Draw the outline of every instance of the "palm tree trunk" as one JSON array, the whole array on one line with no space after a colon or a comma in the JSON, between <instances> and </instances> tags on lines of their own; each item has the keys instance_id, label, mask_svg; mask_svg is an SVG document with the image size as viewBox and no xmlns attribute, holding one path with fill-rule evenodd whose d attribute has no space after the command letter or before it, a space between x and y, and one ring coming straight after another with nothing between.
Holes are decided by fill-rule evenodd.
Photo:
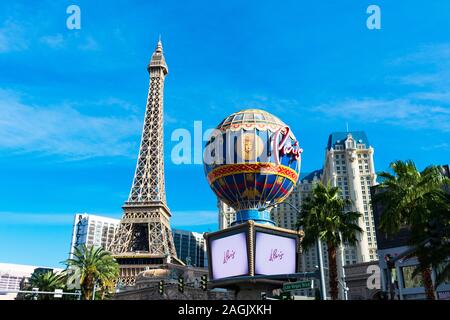
<instances>
[{"instance_id":1,"label":"palm tree trunk","mask_svg":"<svg viewBox=\"0 0 450 320\"><path fill-rule=\"evenodd\" d=\"M426 298L429 300L435 300L435 295L433 283L431 275L431 268L429 267L423 270L422 271L422 277L425 289Z\"/></svg>"},{"instance_id":2,"label":"palm tree trunk","mask_svg":"<svg viewBox=\"0 0 450 320\"><path fill-rule=\"evenodd\" d=\"M338 299L338 288L337 269L336 248L333 244L328 244L328 251L329 273L329 277L330 295L333 301Z\"/></svg>"},{"instance_id":3,"label":"palm tree trunk","mask_svg":"<svg viewBox=\"0 0 450 320\"><path fill-rule=\"evenodd\" d=\"M92 298L93 289L94 285L94 278L92 274L87 275L87 276L83 285L84 289L83 291L85 300L91 300Z\"/></svg>"}]
</instances>

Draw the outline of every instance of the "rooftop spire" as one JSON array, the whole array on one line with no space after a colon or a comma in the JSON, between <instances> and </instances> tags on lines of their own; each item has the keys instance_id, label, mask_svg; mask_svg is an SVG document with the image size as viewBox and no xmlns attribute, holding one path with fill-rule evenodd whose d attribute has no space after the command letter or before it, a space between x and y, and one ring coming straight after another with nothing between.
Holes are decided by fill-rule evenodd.
<instances>
[{"instance_id":1,"label":"rooftop spire","mask_svg":"<svg viewBox=\"0 0 450 320\"><path fill-rule=\"evenodd\" d=\"M163 50L161 38L161 34L159 34L158 43L157 42L156 52L162 52Z\"/></svg>"},{"instance_id":2,"label":"rooftop spire","mask_svg":"<svg viewBox=\"0 0 450 320\"><path fill-rule=\"evenodd\" d=\"M161 35L159 35L159 37L156 48L153 54L149 64L148 67L148 71L150 71L150 68L157 67L159 67L163 69L165 75L166 74L168 73L168 69L163 53L163 48L161 39Z\"/></svg>"}]
</instances>

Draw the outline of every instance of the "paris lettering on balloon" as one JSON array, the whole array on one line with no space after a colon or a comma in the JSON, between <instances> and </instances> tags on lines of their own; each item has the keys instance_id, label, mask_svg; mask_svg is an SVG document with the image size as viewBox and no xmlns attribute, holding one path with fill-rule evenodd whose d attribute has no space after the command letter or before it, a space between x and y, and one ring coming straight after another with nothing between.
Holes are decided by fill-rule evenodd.
<instances>
[{"instance_id":1,"label":"paris lettering on balloon","mask_svg":"<svg viewBox=\"0 0 450 320\"><path fill-rule=\"evenodd\" d=\"M233 250L226 250L224 253L223 265L224 264L225 264L230 261L228 260L233 260L235 257L235 251Z\"/></svg>"},{"instance_id":2,"label":"paris lettering on balloon","mask_svg":"<svg viewBox=\"0 0 450 320\"><path fill-rule=\"evenodd\" d=\"M273 137L273 144L272 149L274 152L274 159L276 164L280 164L280 154L281 156L285 155L293 157L297 161L303 151L304 150L298 146L298 141L294 141L293 145L286 145L286 142L289 136L290 128L287 126L276 131ZM281 140L278 142L280 136L281 136Z\"/></svg>"},{"instance_id":3,"label":"paris lettering on balloon","mask_svg":"<svg viewBox=\"0 0 450 320\"><path fill-rule=\"evenodd\" d=\"M273 262L279 260L280 262L283 258L284 254L281 250L275 249L271 249L270 255L269 257L269 261Z\"/></svg>"}]
</instances>

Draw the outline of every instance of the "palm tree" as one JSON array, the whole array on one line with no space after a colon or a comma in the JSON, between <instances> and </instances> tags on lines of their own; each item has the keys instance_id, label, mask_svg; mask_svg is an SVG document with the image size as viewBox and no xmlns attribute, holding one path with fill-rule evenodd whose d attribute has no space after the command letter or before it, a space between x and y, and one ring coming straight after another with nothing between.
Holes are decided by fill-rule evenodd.
<instances>
[{"instance_id":1,"label":"palm tree","mask_svg":"<svg viewBox=\"0 0 450 320\"><path fill-rule=\"evenodd\" d=\"M410 242L413 249L409 256L416 255L419 264L412 276L421 273L427 299L436 299L431 274L431 268L444 265L443 272L437 279L437 283L449 273L447 258L449 253L448 234L448 228L450 221L450 206L449 195L444 190L444 186L449 184L449 179L442 174L437 166L429 166L419 173L413 161L396 161L390 164L393 174L384 171L378 174L383 180L378 187L378 192L373 196L372 201L374 205L379 205L384 209L380 219L380 230L387 235L394 235L402 228L408 228L410 232ZM438 241L428 241L431 239L436 238L436 232Z\"/></svg>"},{"instance_id":2,"label":"palm tree","mask_svg":"<svg viewBox=\"0 0 450 320\"><path fill-rule=\"evenodd\" d=\"M336 256L337 249L343 241L352 244L357 242L357 234L363 231L358 225L357 222L361 214L357 212L344 212L345 208L351 205L351 201L342 198L338 187L331 187L330 184L326 186L321 183L317 183L312 191L310 197L306 199L302 206L302 214L297 223L298 227L303 227L305 235L302 241L302 245L306 247L310 247L314 245L318 239L325 242L328 248L329 274L330 297L335 301L338 297L337 260Z\"/></svg>"},{"instance_id":3,"label":"palm tree","mask_svg":"<svg viewBox=\"0 0 450 320\"><path fill-rule=\"evenodd\" d=\"M40 291L54 292L56 288L57 289L63 289L65 286L65 277L63 274L55 273L52 271L47 271L45 272L34 272L30 278L29 283L29 288L39 288L39 292ZM37 295L39 300L51 300L53 297L53 295L46 294Z\"/></svg>"},{"instance_id":4,"label":"palm tree","mask_svg":"<svg viewBox=\"0 0 450 320\"><path fill-rule=\"evenodd\" d=\"M74 269L79 276L79 280L83 297L86 300L92 299L94 287L98 285L99 290L103 298L113 290L115 281L119 274L119 268L117 263L110 253L101 247L96 248L92 246L88 248L84 243L83 245L76 247L74 251L74 258L65 261L69 268Z\"/></svg>"}]
</instances>

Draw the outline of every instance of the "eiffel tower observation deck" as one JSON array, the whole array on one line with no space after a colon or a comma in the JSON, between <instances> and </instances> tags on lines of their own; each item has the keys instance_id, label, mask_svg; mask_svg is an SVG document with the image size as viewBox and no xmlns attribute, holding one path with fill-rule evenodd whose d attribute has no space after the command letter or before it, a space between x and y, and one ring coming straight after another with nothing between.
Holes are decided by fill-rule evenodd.
<instances>
[{"instance_id":1,"label":"eiffel tower observation deck","mask_svg":"<svg viewBox=\"0 0 450 320\"><path fill-rule=\"evenodd\" d=\"M150 76L150 82L139 154L134 177L129 197L123 207L124 212L115 239L109 249L120 265L120 271L119 282L125 286L134 285L136 277L139 273L149 268L167 263L184 264L177 257L171 231L170 222L171 214L166 202L164 170L163 113L164 83L165 77L168 73L168 68L164 58L161 40L159 40L147 68Z\"/></svg>"}]
</instances>

